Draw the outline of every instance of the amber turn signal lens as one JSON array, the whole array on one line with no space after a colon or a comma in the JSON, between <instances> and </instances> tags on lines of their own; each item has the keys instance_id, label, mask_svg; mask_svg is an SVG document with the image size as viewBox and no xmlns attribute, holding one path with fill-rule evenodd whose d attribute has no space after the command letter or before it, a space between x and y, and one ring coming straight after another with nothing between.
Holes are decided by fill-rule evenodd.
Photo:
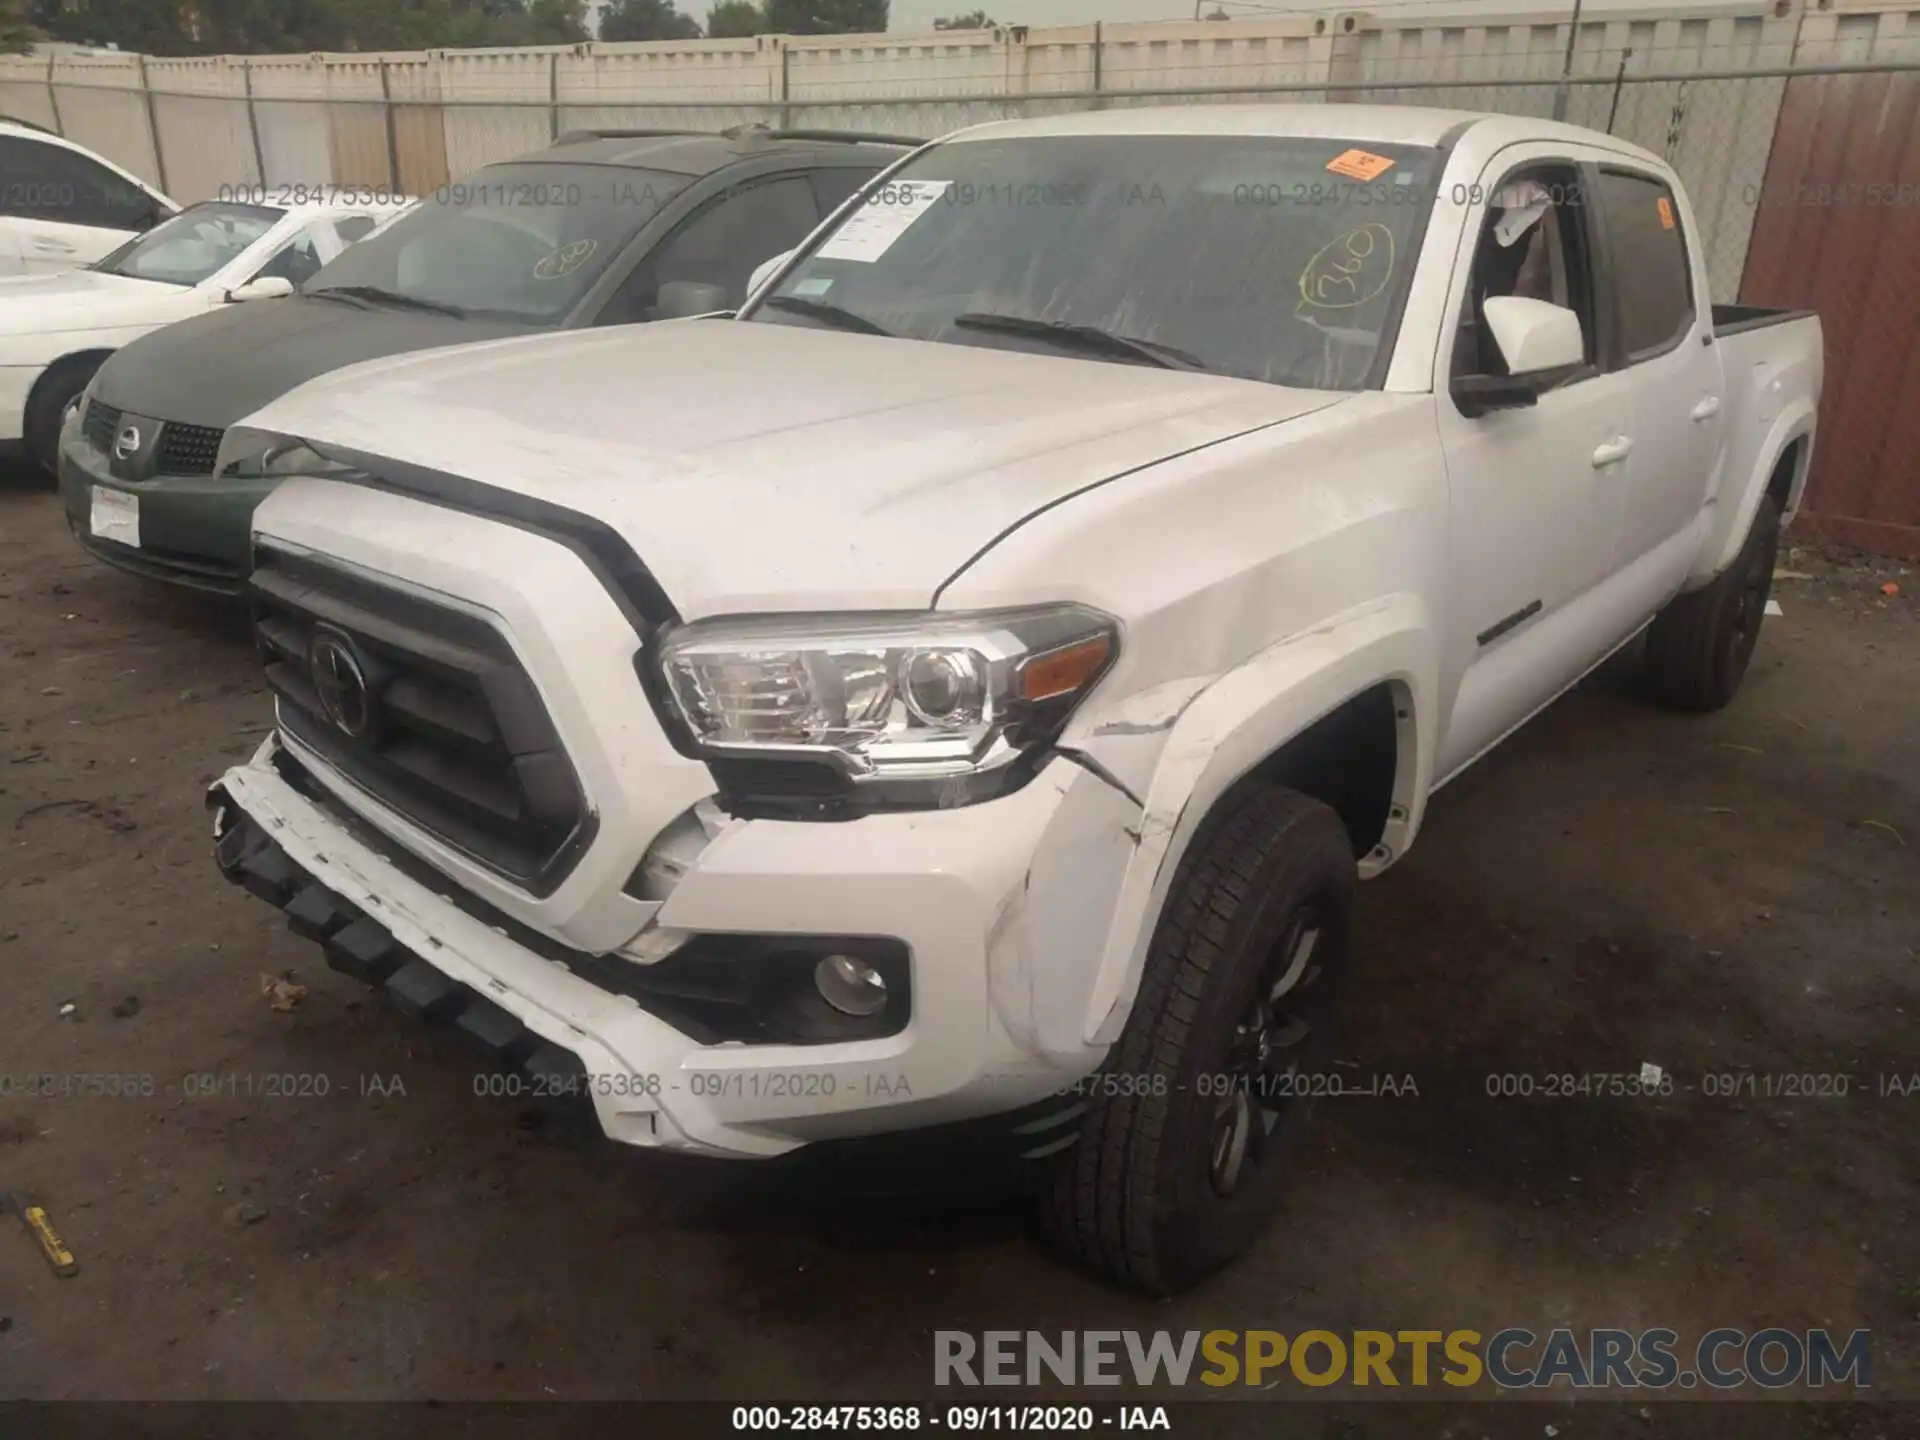
<instances>
[{"instance_id":1,"label":"amber turn signal lens","mask_svg":"<svg viewBox=\"0 0 1920 1440\"><path fill-rule=\"evenodd\" d=\"M1021 698L1029 702L1038 702L1078 691L1104 667L1111 655L1112 639L1106 635L1101 635L1032 658L1022 666L1018 681Z\"/></svg>"}]
</instances>

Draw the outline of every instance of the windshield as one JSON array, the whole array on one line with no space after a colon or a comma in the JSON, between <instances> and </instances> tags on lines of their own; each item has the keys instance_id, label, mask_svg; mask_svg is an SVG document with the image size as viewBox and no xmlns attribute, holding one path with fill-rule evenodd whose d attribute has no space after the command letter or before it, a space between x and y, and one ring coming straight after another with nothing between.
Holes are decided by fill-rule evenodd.
<instances>
[{"instance_id":1,"label":"windshield","mask_svg":"<svg viewBox=\"0 0 1920 1440\"><path fill-rule=\"evenodd\" d=\"M195 205L114 250L92 267L99 271L184 286L194 286L219 271L267 233L286 212L276 207L220 202Z\"/></svg>"},{"instance_id":2,"label":"windshield","mask_svg":"<svg viewBox=\"0 0 1920 1440\"><path fill-rule=\"evenodd\" d=\"M324 267L302 289L309 294L333 292L375 304L398 297L398 303L487 317L547 324L562 319L641 226L688 183L686 177L628 167L536 163L494 165L440 188L382 230L351 247Z\"/></svg>"},{"instance_id":3,"label":"windshield","mask_svg":"<svg viewBox=\"0 0 1920 1440\"><path fill-rule=\"evenodd\" d=\"M1276 137L1126 136L1033 137L934 146L868 194L749 317L755 321L871 330L944 343L988 345L1204 371L1292 386L1350 390L1379 382L1432 194L1439 154L1431 148Z\"/></svg>"}]
</instances>

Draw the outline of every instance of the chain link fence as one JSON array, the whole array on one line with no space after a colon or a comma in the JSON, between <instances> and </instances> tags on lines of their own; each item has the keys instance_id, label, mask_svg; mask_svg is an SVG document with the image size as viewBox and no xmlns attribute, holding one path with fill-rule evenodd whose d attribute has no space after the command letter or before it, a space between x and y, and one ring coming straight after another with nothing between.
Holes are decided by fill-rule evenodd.
<instances>
[{"instance_id":1,"label":"chain link fence","mask_svg":"<svg viewBox=\"0 0 1920 1440\"><path fill-rule=\"evenodd\" d=\"M845 64L830 77L799 83L787 54L738 53L738 66L647 69L608 64L567 82L562 53L502 54L497 76L463 74L464 99L439 98L426 68L379 58L333 57L317 82L296 57L182 63L168 79L123 65L99 84L69 76L28 81L0 66L0 110L48 125L159 179L177 199L332 185L424 194L482 165L539 149L566 131L583 128L716 130L741 124L928 137L986 121L1148 105L1277 103L1417 105L1565 120L1629 140L1673 164L1691 196L1715 300L1819 309L1829 344L1824 430L1808 504L1813 519L1839 538L1920 557L1920 470L1909 462L1920 427L1920 307L1920 60L1845 60L1818 65L1700 68L1700 47L1614 51L1609 71L1555 79L1562 59L1504 52L1316 67L1271 53L1244 61L1216 56L1198 70L1205 83L1181 83L1179 66L1102 67L1097 44L1092 62L1024 74L1014 95L1006 73L932 69L919 81L895 68L870 80Z\"/></svg>"},{"instance_id":2,"label":"chain link fence","mask_svg":"<svg viewBox=\"0 0 1920 1440\"><path fill-rule=\"evenodd\" d=\"M924 80L840 78L802 88L786 73L764 86L789 97L750 98L767 77L745 70L647 76L645 85L596 84L591 95L558 84L560 55L530 55L502 78L491 98L434 99L413 68L378 59L329 68L319 94L259 93L270 65L243 62L180 72L216 94L163 88L140 67L104 82L27 83L0 73L0 110L42 123L149 173L177 200L205 199L247 191L355 186L420 196L479 166L536 150L566 131L585 128L714 130L748 124L928 137L986 121L1135 106L1202 103L1407 104L1565 120L1622 137L1669 160L1686 182L1704 239L1716 299L1737 297L1781 103L1790 75L1908 74L1906 65L1856 65L1670 74L1665 67L1699 52L1622 52L1612 75L1489 77L1487 71L1515 68L1508 52L1455 55L1412 78L1407 60L1352 66L1350 80L1287 84L1282 72L1309 67L1272 59L1207 64L1205 84L1145 84L1141 72L1094 70L1094 86L1076 85L1073 72L1017 95L981 93L988 85L956 87L951 73Z\"/></svg>"}]
</instances>

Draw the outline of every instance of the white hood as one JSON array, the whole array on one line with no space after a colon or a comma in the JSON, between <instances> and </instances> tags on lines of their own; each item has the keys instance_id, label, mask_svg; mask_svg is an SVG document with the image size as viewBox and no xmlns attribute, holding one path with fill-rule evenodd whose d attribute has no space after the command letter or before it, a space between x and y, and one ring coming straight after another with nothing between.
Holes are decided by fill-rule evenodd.
<instances>
[{"instance_id":1,"label":"white hood","mask_svg":"<svg viewBox=\"0 0 1920 1440\"><path fill-rule=\"evenodd\" d=\"M33 334L162 324L206 308L204 300L191 288L79 268L50 274L0 277L0 336Z\"/></svg>"},{"instance_id":2,"label":"white hood","mask_svg":"<svg viewBox=\"0 0 1920 1440\"><path fill-rule=\"evenodd\" d=\"M1332 405L1345 396L1153 368L969 346L893 340L793 326L701 320L500 341L372 361L309 382L255 413L245 424L409 462L545 500L598 519L625 537L684 617L754 610L925 607L941 584L1020 520L1081 490L1173 455Z\"/></svg>"}]
</instances>

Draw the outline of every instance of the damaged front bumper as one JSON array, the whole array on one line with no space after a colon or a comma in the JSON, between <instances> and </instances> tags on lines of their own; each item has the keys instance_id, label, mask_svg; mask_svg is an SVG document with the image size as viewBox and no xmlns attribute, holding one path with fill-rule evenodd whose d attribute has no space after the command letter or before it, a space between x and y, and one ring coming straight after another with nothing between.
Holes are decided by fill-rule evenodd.
<instances>
[{"instance_id":1,"label":"damaged front bumper","mask_svg":"<svg viewBox=\"0 0 1920 1440\"><path fill-rule=\"evenodd\" d=\"M712 1032L673 966L575 950L487 908L339 805L271 738L249 763L231 769L207 794L222 873L287 914L291 928L322 945L331 968L382 989L402 1011L467 1032L524 1088L507 1092L585 1096L608 1136L625 1143L750 1158L775 1156L807 1144L992 1120L1016 1153L1035 1158L1070 1144L1080 1106L1071 1084L1099 1061L1037 1054L1033 1042L1033 963L1025 910L1038 847L1045 847L1071 786L1113 793L1070 764L1003 803L940 815L940 857L927 850L927 817L882 817L829 827L751 821L734 827L679 882L668 908L722 946L806 946L834 936L878 954L896 953L909 1008L870 1039Z\"/></svg>"}]
</instances>

